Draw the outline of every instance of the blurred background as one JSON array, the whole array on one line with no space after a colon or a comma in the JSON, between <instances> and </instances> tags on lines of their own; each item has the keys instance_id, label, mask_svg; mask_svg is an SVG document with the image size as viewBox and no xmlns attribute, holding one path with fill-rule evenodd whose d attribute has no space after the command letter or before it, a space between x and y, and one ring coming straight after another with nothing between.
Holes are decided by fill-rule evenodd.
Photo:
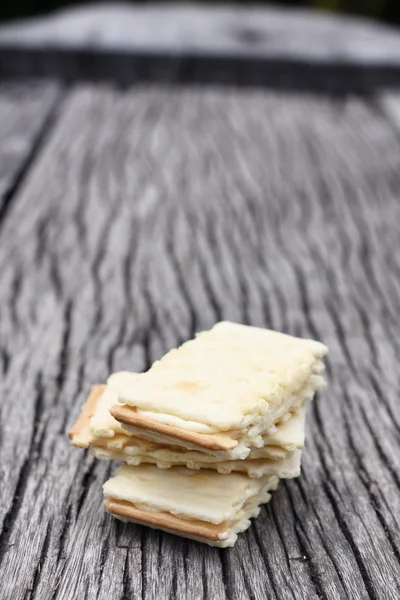
<instances>
[{"instance_id":1,"label":"blurred background","mask_svg":"<svg viewBox=\"0 0 400 600\"><path fill-rule=\"evenodd\" d=\"M381 20L389 23L400 24L400 0L283 0L272 3L278 5L306 7L347 14L365 16ZM52 10L69 5L90 4L96 4L99 2L88 0L82 2L78 0L5 0L0 5L0 20L8 20L45 13ZM268 3L258 3L261 4L270 4ZM244 4L247 2L240 2Z\"/></svg>"}]
</instances>

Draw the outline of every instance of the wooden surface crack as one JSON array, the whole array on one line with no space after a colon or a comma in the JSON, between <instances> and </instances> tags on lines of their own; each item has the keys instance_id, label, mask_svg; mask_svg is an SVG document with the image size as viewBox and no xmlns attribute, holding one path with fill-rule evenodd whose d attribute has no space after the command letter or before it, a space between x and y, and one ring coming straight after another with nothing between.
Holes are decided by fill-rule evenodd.
<instances>
[{"instance_id":1,"label":"wooden surface crack","mask_svg":"<svg viewBox=\"0 0 400 600\"><path fill-rule=\"evenodd\" d=\"M14 105L12 112L8 109L3 116L9 126L8 119L15 119L16 128L29 118L26 129L17 133L21 136L26 136L26 144L20 145L21 149L6 172L4 181L0 175L0 188L1 192L0 205L0 230L3 221L18 190L23 184L30 169L56 124L60 107L61 89L55 84L46 84L42 86L17 84L13 88L12 84L8 86L4 85L0 92L2 101ZM0 139L3 144L3 152L7 150L7 145L14 141L12 137L4 139L0 132ZM32 93L32 102L27 101L24 96ZM18 134L11 128L10 134ZM18 112L18 102L22 106Z\"/></svg>"}]
</instances>

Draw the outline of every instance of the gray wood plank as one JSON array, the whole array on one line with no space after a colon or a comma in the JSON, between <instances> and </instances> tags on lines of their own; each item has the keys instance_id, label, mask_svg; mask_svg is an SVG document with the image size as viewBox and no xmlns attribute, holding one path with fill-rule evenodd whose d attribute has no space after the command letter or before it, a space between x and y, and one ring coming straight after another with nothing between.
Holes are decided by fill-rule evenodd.
<instances>
[{"instance_id":1,"label":"gray wood plank","mask_svg":"<svg viewBox=\"0 0 400 600\"><path fill-rule=\"evenodd\" d=\"M357 97L336 100L250 91L136 89L125 93L88 87L70 91L57 124L9 209L0 237L0 355L2 359L1 398L0 578L6 598L53 598L236 599L399 598L400 419L398 410L399 304L399 136L381 111ZM220 551L162 533L116 523L102 509L101 486L113 468L71 448L64 432L75 418L92 382L103 381L111 370L145 368L168 349L220 319L232 319L321 339L330 346L328 391L314 403L308 421L308 437L301 479L282 484L258 519L232 550Z\"/></svg>"},{"instance_id":2,"label":"gray wood plank","mask_svg":"<svg viewBox=\"0 0 400 600\"><path fill-rule=\"evenodd\" d=\"M377 101L377 105L395 129L400 133L400 94L396 91L390 91L384 90L378 97Z\"/></svg>"},{"instance_id":3,"label":"gray wood plank","mask_svg":"<svg viewBox=\"0 0 400 600\"><path fill-rule=\"evenodd\" d=\"M25 82L4 84L0 85L0 219L6 204L11 197L14 189L23 175L47 128L49 127L60 91L58 86L54 82Z\"/></svg>"},{"instance_id":4,"label":"gray wood plank","mask_svg":"<svg viewBox=\"0 0 400 600\"><path fill-rule=\"evenodd\" d=\"M109 2L98 5L67 7L46 15L0 25L0 47L39 48L70 50L117 51L126 53L157 52L163 54L219 56L250 56L254 57L305 60L313 64L327 64L338 63L381 66L386 65L400 66L400 35L396 29L370 20L313 10L261 5L209 5L170 3L122 4Z\"/></svg>"}]
</instances>

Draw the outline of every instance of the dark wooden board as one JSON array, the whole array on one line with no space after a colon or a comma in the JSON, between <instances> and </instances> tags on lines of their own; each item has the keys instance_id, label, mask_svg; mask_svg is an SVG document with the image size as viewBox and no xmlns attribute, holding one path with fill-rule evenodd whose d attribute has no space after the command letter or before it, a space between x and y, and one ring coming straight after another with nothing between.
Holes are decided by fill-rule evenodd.
<instances>
[{"instance_id":1,"label":"dark wooden board","mask_svg":"<svg viewBox=\"0 0 400 600\"><path fill-rule=\"evenodd\" d=\"M252 599L397 599L400 594L400 478L399 353L400 269L399 238L400 140L382 102L351 97L331 99L248 90L138 88L121 93L108 88L79 87L67 92L44 142L9 205L0 233L0 359L1 377L0 598L22 599ZM91 383L104 381L110 371L144 369L167 350L224 318L322 339L330 348L327 391L313 404L308 421L308 436L301 479L281 484L270 503L232 550L218 550L151 530L117 523L103 511L101 486L114 467L71 447L65 433L77 415Z\"/></svg>"},{"instance_id":2,"label":"dark wooden board","mask_svg":"<svg viewBox=\"0 0 400 600\"><path fill-rule=\"evenodd\" d=\"M0 77L3 81L35 77L60 79L67 85L82 82L112 82L124 89L138 83L157 84L164 82L169 85L201 84L223 86L235 86L310 93L337 94L349 93L366 94L387 88L400 89L400 66L391 60L380 64L364 62L356 63L344 61L334 54L329 62L313 61L297 55L287 56L272 54L266 56L233 54L215 55L187 52L177 54L173 52L116 50L111 52L100 49L83 48L29 47L0 44Z\"/></svg>"}]
</instances>

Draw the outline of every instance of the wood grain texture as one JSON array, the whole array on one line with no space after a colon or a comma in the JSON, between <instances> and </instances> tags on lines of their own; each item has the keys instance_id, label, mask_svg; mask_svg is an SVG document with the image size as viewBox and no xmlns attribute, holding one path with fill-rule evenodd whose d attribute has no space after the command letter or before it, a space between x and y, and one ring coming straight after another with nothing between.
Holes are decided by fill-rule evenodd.
<instances>
[{"instance_id":1,"label":"wood grain texture","mask_svg":"<svg viewBox=\"0 0 400 600\"><path fill-rule=\"evenodd\" d=\"M395 599L400 595L400 476L399 355L400 265L399 240L400 138L379 103L353 97L333 99L252 91L183 89L136 89L122 93L104 88L75 88L66 95L51 132L9 207L0 235L0 338L1 398L0 577L4 599L212 599L268 600ZM321 339L331 350L328 362L329 389L312 405L301 479L282 483L269 504L232 550L217 550L159 532L115 522L103 509L101 487L113 467L71 447L65 432L77 416L92 383L103 381L111 370L143 370L167 350L223 318Z\"/></svg>"},{"instance_id":2,"label":"wood grain texture","mask_svg":"<svg viewBox=\"0 0 400 600\"><path fill-rule=\"evenodd\" d=\"M29 166L32 154L41 142L50 123L56 106L59 90L56 84L49 82L23 82L17 83L1 84L0 89L0 217L5 209L8 200Z\"/></svg>"}]
</instances>

